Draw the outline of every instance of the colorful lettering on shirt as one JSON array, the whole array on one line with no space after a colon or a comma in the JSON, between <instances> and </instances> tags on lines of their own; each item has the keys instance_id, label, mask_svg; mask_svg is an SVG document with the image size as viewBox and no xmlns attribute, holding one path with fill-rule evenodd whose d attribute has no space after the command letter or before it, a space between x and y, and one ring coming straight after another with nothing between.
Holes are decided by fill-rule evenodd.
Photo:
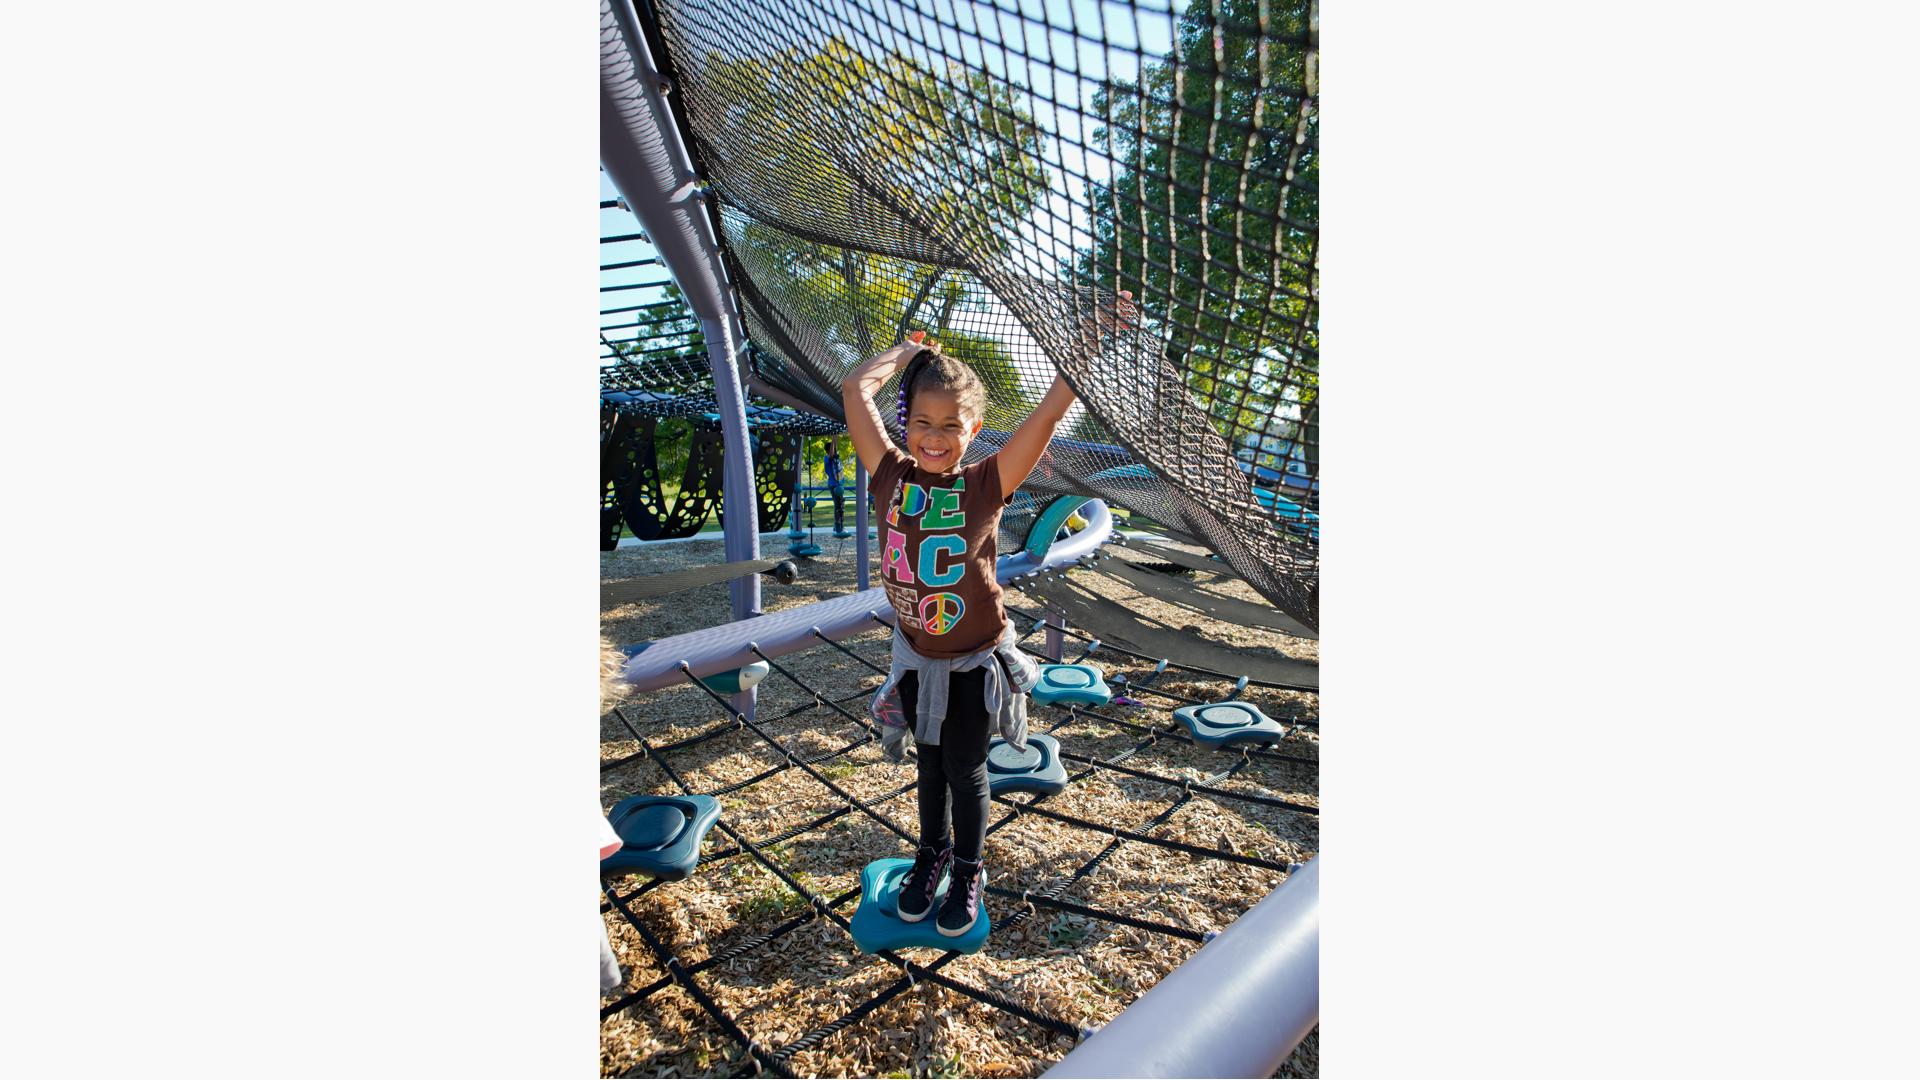
<instances>
[{"instance_id":1,"label":"colorful lettering on shirt","mask_svg":"<svg viewBox=\"0 0 1920 1080\"><path fill-rule=\"evenodd\" d=\"M910 585L915 583L911 562L906 551L906 536L895 529L889 528L886 532L883 562L883 581L889 577L895 577L900 581Z\"/></svg>"},{"instance_id":2,"label":"colorful lettering on shirt","mask_svg":"<svg viewBox=\"0 0 1920 1080\"><path fill-rule=\"evenodd\" d=\"M900 510L909 516L918 516L925 510L927 503L927 490L920 485L911 483L905 483L902 488L902 496Z\"/></svg>"},{"instance_id":3,"label":"colorful lettering on shirt","mask_svg":"<svg viewBox=\"0 0 1920 1080\"><path fill-rule=\"evenodd\" d=\"M964 478L959 478L951 488L933 488L927 501L925 517L922 522L922 528L931 531L964 527L966 520L964 513L959 510L964 489Z\"/></svg>"},{"instance_id":4,"label":"colorful lettering on shirt","mask_svg":"<svg viewBox=\"0 0 1920 1080\"><path fill-rule=\"evenodd\" d=\"M890 581L883 581L886 594L901 625L909 629L920 629L920 623L917 617L918 594L914 590Z\"/></svg>"},{"instance_id":5,"label":"colorful lettering on shirt","mask_svg":"<svg viewBox=\"0 0 1920 1080\"><path fill-rule=\"evenodd\" d=\"M919 603L918 614L926 632L933 635L944 635L954 628L960 621L965 612L965 604L960 596L951 592L940 592L925 596Z\"/></svg>"},{"instance_id":6,"label":"colorful lettering on shirt","mask_svg":"<svg viewBox=\"0 0 1920 1080\"><path fill-rule=\"evenodd\" d=\"M918 564L921 583L926 586L935 587L950 586L960 581L964 572L964 558L957 558L943 570L937 568L940 554L965 556L965 541L961 536L949 534L924 538L920 547Z\"/></svg>"}]
</instances>

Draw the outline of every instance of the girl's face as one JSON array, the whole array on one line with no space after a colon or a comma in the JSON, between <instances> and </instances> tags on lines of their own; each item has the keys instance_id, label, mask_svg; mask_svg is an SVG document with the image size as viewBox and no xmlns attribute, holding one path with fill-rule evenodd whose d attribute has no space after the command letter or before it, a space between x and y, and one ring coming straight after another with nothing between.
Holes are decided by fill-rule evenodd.
<instances>
[{"instance_id":1,"label":"girl's face","mask_svg":"<svg viewBox=\"0 0 1920 1080\"><path fill-rule=\"evenodd\" d=\"M921 467L931 472L944 473L956 471L969 444L981 429L983 420L962 415L956 393L948 390L928 388L914 392L906 425L907 451Z\"/></svg>"}]
</instances>

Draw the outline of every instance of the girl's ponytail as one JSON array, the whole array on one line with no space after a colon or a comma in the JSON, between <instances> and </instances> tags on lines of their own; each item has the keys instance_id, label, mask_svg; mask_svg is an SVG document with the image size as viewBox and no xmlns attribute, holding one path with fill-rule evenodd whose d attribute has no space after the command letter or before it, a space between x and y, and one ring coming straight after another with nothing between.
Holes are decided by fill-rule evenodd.
<instances>
[{"instance_id":1,"label":"girl's ponytail","mask_svg":"<svg viewBox=\"0 0 1920 1080\"><path fill-rule=\"evenodd\" d=\"M932 359L937 355L934 349L922 348L907 365L900 378L897 403L897 419L901 430L905 430L909 413L913 382Z\"/></svg>"}]
</instances>

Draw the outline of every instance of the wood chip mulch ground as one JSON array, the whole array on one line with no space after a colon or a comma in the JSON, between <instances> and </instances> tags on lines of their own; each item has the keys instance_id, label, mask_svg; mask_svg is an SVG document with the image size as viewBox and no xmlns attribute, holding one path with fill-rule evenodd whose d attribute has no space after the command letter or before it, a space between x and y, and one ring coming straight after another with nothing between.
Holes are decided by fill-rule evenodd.
<instances>
[{"instance_id":1,"label":"wood chip mulch ground","mask_svg":"<svg viewBox=\"0 0 1920 1080\"><path fill-rule=\"evenodd\" d=\"M987 896L995 927L984 951L947 964L942 974L1086 1028L1106 1023L1201 946L1185 940L1047 908L1014 923L1019 901ZM1073 1040L925 980L785 1063L801 1076L1035 1077L1073 1049ZM758 1045L774 1051L854 1008L900 977L899 968L860 953L838 924L819 918L693 977L699 988ZM1064 898L1083 905L1201 931L1223 929L1285 879L1282 872L1124 841ZM653 888L628 904L653 935L688 966L808 911L801 897L751 856L705 857L736 847L718 828L705 839L703 862L690 879ZM691 790L709 793L769 772L763 779L722 796L722 820L756 844L847 805L843 800L752 732L736 729L666 756ZM684 988L672 983L602 1020L601 1071L606 1076L752 1076L756 1065ZM759 686L758 719L767 733L798 754L826 751L863 737L857 722L814 700L814 689L859 718L879 674L824 645L780 659L794 679L775 673ZM728 714L699 689L688 686L636 695L601 722L601 808L635 793L680 794L660 764L639 756L635 731L656 747L728 724ZM1195 796L1148 834L1206 848L1300 864L1318 851L1318 816L1229 799ZM762 850L808 890L830 898L857 887L860 868L872 859L912 856L910 845L865 814L855 812ZM985 850L990 885L1039 889L1070 875L1114 841L1112 835L1027 814L990 834ZM1318 695L1250 687L1240 696L1294 729L1278 750L1308 763L1252 759L1218 785L1318 807ZM1108 827L1140 829L1174 804L1180 791L1152 780L1097 768L1042 806ZM730 621L728 586L717 584L603 610L603 631L615 643L653 640ZM1318 642L1221 622L1148 598L1105 575L1077 571L1076 584L1218 644L1317 659ZM793 585L761 577L763 609L777 611L853 592L855 543L822 537L823 555L804 561ZM695 540L602 552L602 581L616 581L724 560L719 540ZM1064 749L1100 759L1141 743L1141 734L1062 710L1035 708L1034 730L1053 730ZM870 742L815 768L863 801L912 782L911 766L890 764ZM1125 760L1128 766L1183 780L1216 776L1241 757L1163 739ZM603 1008L666 976L664 967L619 910L602 911L627 983L603 998ZM1154 688L1202 701L1225 697L1232 684L1168 672ZM1164 728L1180 701L1135 692L1146 707L1111 706L1108 713ZM1274 1075L1317 1077L1317 1028ZM911 834L917 824L910 790L873 807ZM845 643L877 668L887 666L887 634L878 630ZM1087 659L1137 680L1154 666L1102 649ZM1245 584L1200 572L1188 579L1227 595L1259 601ZM773 558L787 546L781 534L767 534L761 549ZM1009 591L1008 608L1037 613L1035 601ZM645 883L630 877L615 883L623 897ZM1075 659L1087 643L1068 637L1066 659ZM915 949L914 961L929 964L940 954ZM1037 655L1043 639L1036 633L1024 644ZM995 802L992 822L1012 812Z\"/></svg>"}]
</instances>

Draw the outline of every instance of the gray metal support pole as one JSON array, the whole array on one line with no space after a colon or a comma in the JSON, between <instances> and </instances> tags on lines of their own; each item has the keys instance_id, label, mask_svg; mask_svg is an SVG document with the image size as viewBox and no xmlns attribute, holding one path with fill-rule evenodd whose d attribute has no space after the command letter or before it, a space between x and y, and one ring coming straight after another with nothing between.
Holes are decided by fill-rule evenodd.
<instances>
[{"instance_id":1,"label":"gray metal support pole","mask_svg":"<svg viewBox=\"0 0 1920 1080\"><path fill-rule=\"evenodd\" d=\"M854 484L854 496L856 504L856 537L857 590L863 591L869 588L869 518L868 475L856 454L856 466Z\"/></svg>"},{"instance_id":2,"label":"gray metal support pole","mask_svg":"<svg viewBox=\"0 0 1920 1080\"><path fill-rule=\"evenodd\" d=\"M701 325L708 347L723 435L724 535L727 562L759 558L756 500L739 359L746 345L743 324L719 254L719 246L695 171L664 96L665 83L648 48L630 0L601 0L601 165L639 221ZM730 584L735 620L760 614L760 576L746 575Z\"/></svg>"},{"instance_id":3,"label":"gray metal support pole","mask_svg":"<svg viewBox=\"0 0 1920 1080\"><path fill-rule=\"evenodd\" d=\"M731 358L736 354L725 323L711 323L703 318L702 328L710 347L710 361L714 370L716 397L723 428L723 507L726 511L723 532L726 561L733 563L760 559L757 516L757 499L745 413L744 396ZM738 620L761 614L760 574L749 574L730 582L733 619ZM736 703L736 709L753 717L751 706L742 710ZM726 356L724 367L720 358Z\"/></svg>"},{"instance_id":4,"label":"gray metal support pole","mask_svg":"<svg viewBox=\"0 0 1920 1080\"><path fill-rule=\"evenodd\" d=\"M1056 608L1042 605L1047 617L1045 625L1043 650L1045 655L1054 663L1062 662L1064 648L1064 636L1062 632L1066 625L1065 615Z\"/></svg>"},{"instance_id":5,"label":"gray metal support pole","mask_svg":"<svg viewBox=\"0 0 1920 1080\"><path fill-rule=\"evenodd\" d=\"M1046 1073L1042 1078L1231 1077L1270 1077L1318 1021L1318 857L1293 872L1282 884Z\"/></svg>"}]
</instances>

